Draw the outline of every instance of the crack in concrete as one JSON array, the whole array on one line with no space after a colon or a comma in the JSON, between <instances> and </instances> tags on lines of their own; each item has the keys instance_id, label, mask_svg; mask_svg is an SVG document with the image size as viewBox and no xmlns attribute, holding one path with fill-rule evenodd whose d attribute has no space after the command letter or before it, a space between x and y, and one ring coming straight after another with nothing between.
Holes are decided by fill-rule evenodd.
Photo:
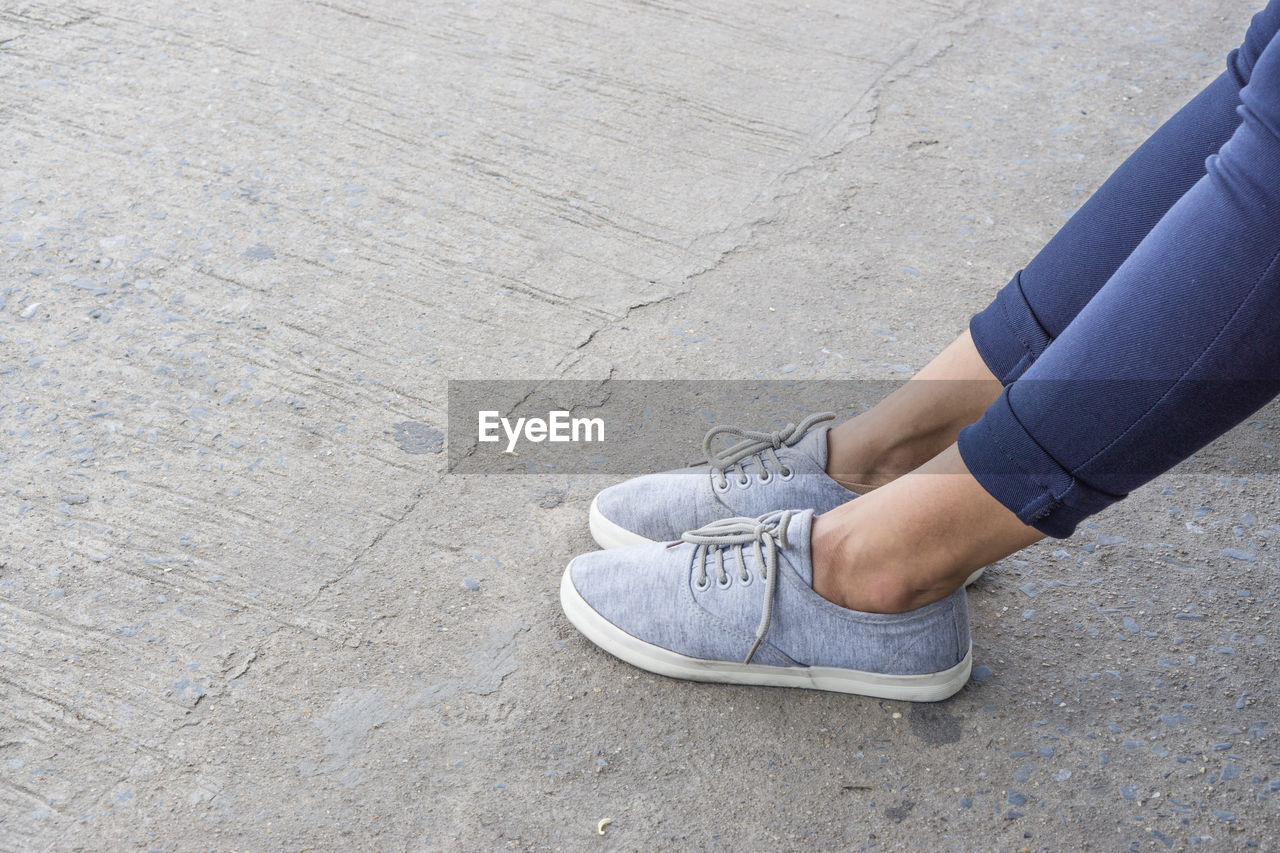
<instances>
[{"instance_id":1,"label":"crack in concrete","mask_svg":"<svg viewBox=\"0 0 1280 853\"><path fill-rule=\"evenodd\" d=\"M316 603L326 591L348 577L362 559L375 548L376 548L389 532L402 523L410 516L425 497L425 492L421 489L417 489L413 494L409 505L398 518L390 522L377 532L372 540L358 552L338 574L322 583L315 592L298 610L306 610ZM355 639L358 645L359 639L350 636L348 640Z\"/></svg>"},{"instance_id":2,"label":"crack in concrete","mask_svg":"<svg viewBox=\"0 0 1280 853\"><path fill-rule=\"evenodd\" d=\"M714 244L733 233L742 235L725 248L719 250L711 261L680 278L681 286L664 296L629 306L621 316L593 329L565 355L553 370L559 377L581 361L581 353L605 330L630 318L634 312L679 299L693 292L695 280L715 272L731 259L754 245L758 230L775 222L809 185L801 181L791 189L781 189L761 200L768 188L788 184L823 163L841 157L852 144L870 135L879 116L880 96L888 85L906 78L943 56L955 43L954 38L967 32L982 19L977 10L981 4L972 2L964 5L953 18L942 20L927 36L914 40L895 60L890 62L846 111L815 137L809 149L819 149L818 153L803 153L795 165L776 174L761 191L753 205L762 205L769 208L754 219L694 238L690 246L690 254L697 254L699 245ZM841 142L822 153L822 141L837 133L841 127L845 128ZM854 122L855 116L864 111L869 114L864 122Z\"/></svg>"}]
</instances>

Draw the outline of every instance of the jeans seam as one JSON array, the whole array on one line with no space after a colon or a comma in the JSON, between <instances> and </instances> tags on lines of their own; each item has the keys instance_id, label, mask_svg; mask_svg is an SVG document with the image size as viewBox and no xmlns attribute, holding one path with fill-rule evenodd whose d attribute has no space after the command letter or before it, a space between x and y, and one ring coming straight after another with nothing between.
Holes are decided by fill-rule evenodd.
<instances>
[{"instance_id":1,"label":"jeans seam","mask_svg":"<svg viewBox=\"0 0 1280 853\"><path fill-rule=\"evenodd\" d=\"M1006 292L996 300L1002 319L1011 335L1024 350L1023 356L1003 376L999 377L1002 384L1008 385L1028 369L1044 351L1037 352L1034 344L1029 342L1020 334L1018 325L1013 322L1008 310L1007 303L1010 298ZM1050 344L1054 339L1034 311L1022 286L1021 277L1024 270L1020 270L1014 277L1011 283L1016 289L1018 298L1027 315Z\"/></svg>"},{"instance_id":2,"label":"jeans seam","mask_svg":"<svg viewBox=\"0 0 1280 853\"><path fill-rule=\"evenodd\" d=\"M1201 362L1237 318L1247 302L1252 298L1263 281L1280 260L1280 251L1277 251L1228 319L1196 358L1156 401L1131 423L1124 431L1086 460L1067 472L1074 480L1080 471L1113 447L1132 431L1153 411L1165 401L1172 392Z\"/></svg>"},{"instance_id":3,"label":"jeans seam","mask_svg":"<svg viewBox=\"0 0 1280 853\"><path fill-rule=\"evenodd\" d=\"M982 423L992 443L1001 454L1039 488L1042 494L1047 495L1050 499L1048 504L1036 512L1029 520L1037 520L1046 516L1061 504L1059 499L1048 484L1040 482L1033 472L1027 470L1001 442L989 424ZM1010 413L1024 433L1043 452L1038 443L1026 430L1009 406Z\"/></svg>"},{"instance_id":4,"label":"jeans seam","mask_svg":"<svg viewBox=\"0 0 1280 853\"><path fill-rule=\"evenodd\" d=\"M1016 281L1019 296L1029 317L1048 343L1041 349L1040 354L1052 343L1054 337L1046 328L1035 311L1022 285L1022 272L1019 272ZM1033 361L1039 357L1033 346L1029 348Z\"/></svg>"},{"instance_id":5,"label":"jeans seam","mask_svg":"<svg viewBox=\"0 0 1280 853\"><path fill-rule=\"evenodd\" d=\"M1017 327L1010 318L1006 304L1006 300L1000 299L999 305L1002 318L1011 334L1023 348L1026 356L1030 356L1034 363L1036 355L1031 345L1026 342L1019 332ZM1019 296L1025 306L1026 302L1025 296L1022 292L1020 280L1017 285Z\"/></svg>"},{"instance_id":6,"label":"jeans seam","mask_svg":"<svg viewBox=\"0 0 1280 853\"><path fill-rule=\"evenodd\" d=\"M1238 48L1230 52L1228 56L1226 65L1229 72L1241 89L1249 83L1248 76L1242 74L1238 67L1240 62L1240 56L1241 50Z\"/></svg>"}]
</instances>

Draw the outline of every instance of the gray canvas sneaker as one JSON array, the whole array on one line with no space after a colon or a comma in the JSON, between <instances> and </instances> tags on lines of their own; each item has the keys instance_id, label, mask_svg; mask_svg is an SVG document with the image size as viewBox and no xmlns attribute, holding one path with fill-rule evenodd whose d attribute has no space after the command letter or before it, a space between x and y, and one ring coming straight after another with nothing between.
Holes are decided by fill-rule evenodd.
<instances>
[{"instance_id":1,"label":"gray canvas sneaker","mask_svg":"<svg viewBox=\"0 0 1280 853\"><path fill-rule=\"evenodd\" d=\"M582 555L568 564L561 582L561 603L567 618L591 641L622 660L652 672L690 680L757 685L802 687L913 701L938 701L953 695L968 681L971 665L971 645L964 588L933 604L903 614L874 614L847 610L813 592L810 535L813 512L787 510L756 517L719 520L670 544L654 543Z\"/></svg>"},{"instance_id":2,"label":"gray canvas sneaker","mask_svg":"<svg viewBox=\"0 0 1280 853\"><path fill-rule=\"evenodd\" d=\"M724 518L751 517L782 509L800 507L821 514L859 497L826 474L828 425L821 425L837 416L832 412L812 414L796 425L789 424L776 432L751 432L728 426L717 426L708 431L702 443L707 462L682 469L640 476L603 490L593 499L589 511L589 528L594 541L603 549L677 540L685 532ZM714 444L722 437L735 437L741 440L727 448L717 449ZM980 567L965 582L970 586L985 573Z\"/></svg>"},{"instance_id":3,"label":"gray canvas sneaker","mask_svg":"<svg viewBox=\"0 0 1280 853\"><path fill-rule=\"evenodd\" d=\"M835 418L835 413L819 413L775 432L750 432L727 426L715 426L706 435L703 445L706 463L682 469L640 476L603 490L592 501L588 522L594 540L603 548L678 539L681 534L719 519L741 516L756 517L767 512L795 507L812 508L821 514L859 496L826 475L828 425L818 426ZM725 437L741 439L727 448L717 448L715 443Z\"/></svg>"}]
</instances>

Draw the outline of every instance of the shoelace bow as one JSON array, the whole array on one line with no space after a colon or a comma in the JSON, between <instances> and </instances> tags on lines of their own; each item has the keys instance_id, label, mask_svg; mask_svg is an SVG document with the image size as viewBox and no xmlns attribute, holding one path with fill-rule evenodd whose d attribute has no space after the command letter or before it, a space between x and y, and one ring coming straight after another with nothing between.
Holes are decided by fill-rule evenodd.
<instances>
[{"instance_id":1,"label":"shoelace bow","mask_svg":"<svg viewBox=\"0 0 1280 853\"><path fill-rule=\"evenodd\" d=\"M749 663L763 640L770 626L777 583L777 549L789 547L787 531L793 512L789 510L766 514L758 518L730 518L715 521L701 528L683 534L682 541L696 546L694 561L697 567L695 581L700 588L708 586L706 565L708 553L714 556L718 584L723 585L729 583L724 563L724 549L731 549L735 552L741 581L749 580L743 557L743 548L749 545L753 547L758 564L762 569L758 572L766 583L761 619L752 645L743 663Z\"/></svg>"},{"instance_id":2,"label":"shoelace bow","mask_svg":"<svg viewBox=\"0 0 1280 853\"><path fill-rule=\"evenodd\" d=\"M759 457L761 467L767 472L764 462L765 457L770 459L784 477L789 476L790 472L777 456L776 451L784 447L794 445L815 425L835 418L835 412L824 412L810 415L798 424L789 424L778 431L770 432L747 431L732 426L722 425L711 428L704 438L703 449L717 486L723 489L729 484L725 474L731 468L736 469L738 482L745 485L748 479L741 463L751 457ZM736 437L742 440L722 450L717 450L711 445L722 436Z\"/></svg>"}]
</instances>

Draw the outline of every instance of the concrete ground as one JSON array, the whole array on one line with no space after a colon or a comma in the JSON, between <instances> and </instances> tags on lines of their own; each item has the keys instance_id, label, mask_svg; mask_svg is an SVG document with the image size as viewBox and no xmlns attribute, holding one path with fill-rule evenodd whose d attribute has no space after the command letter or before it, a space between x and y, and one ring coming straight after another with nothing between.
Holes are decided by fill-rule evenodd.
<instances>
[{"instance_id":1,"label":"concrete ground","mask_svg":"<svg viewBox=\"0 0 1280 853\"><path fill-rule=\"evenodd\" d=\"M585 508L605 477L448 475L439 445L449 378L904 378L953 336L1140 139L1220 70L1253 10L1244 0L1065 5L1043 0L544 2L354 0L107 3L0 2L0 559L0 847L17 850L590 849L1275 849L1280 831L1276 469L1231 457L1167 475L1063 541L1045 542L995 567L971 592L976 675L953 700L929 706L808 692L681 684L619 664L581 639L559 612L556 583L567 560L590 547Z\"/></svg>"}]
</instances>

